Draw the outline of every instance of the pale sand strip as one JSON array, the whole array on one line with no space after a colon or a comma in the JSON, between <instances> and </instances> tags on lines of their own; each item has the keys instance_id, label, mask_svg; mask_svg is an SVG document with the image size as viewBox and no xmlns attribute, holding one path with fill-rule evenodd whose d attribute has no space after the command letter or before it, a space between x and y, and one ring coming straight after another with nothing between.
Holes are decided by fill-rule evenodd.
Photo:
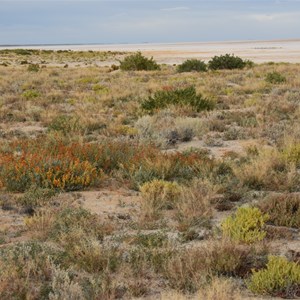
<instances>
[{"instance_id":1,"label":"pale sand strip","mask_svg":"<svg viewBox=\"0 0 300 300\"><path fill-rule=\"evenodd\" d=\"M126 51L130 52L141 51L148 56L152 56L161 63L173 64L178 63L187 58L197 58L207 60L213 56L227 53L231 53L254 61L259 63L271 61L278 62L287 62L300 63L300 39L296 40L283 40L261 41L211 42L180 43L152 44L123 44L101 45L76 45L34 46L14 47L17 48L44 49L55 50L71 50L86 51L90 50L99 51ZM0 47L1 50L6 47Z\"/></svg>"}]
</instances>

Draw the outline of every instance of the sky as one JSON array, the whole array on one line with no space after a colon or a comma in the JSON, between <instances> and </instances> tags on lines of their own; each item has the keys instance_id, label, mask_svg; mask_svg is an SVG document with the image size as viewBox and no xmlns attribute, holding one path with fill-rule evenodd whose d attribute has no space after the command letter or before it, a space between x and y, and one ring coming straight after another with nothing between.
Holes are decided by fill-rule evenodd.
<instances>
[{"instance_id":1,"label":"sky","mask_svg":"<svg viewBox=\"0 0 300 300\"><path fill-rule=\"evenodd\" d=\"M115 43L157 43L248 40L291 39L300 37L300 0L187 0L183 1L159 0L93 0L69 1L49 0L22 1L10 0L0 0L0 45L25 44L60 44Z\"/></svg>"}]
</instances>

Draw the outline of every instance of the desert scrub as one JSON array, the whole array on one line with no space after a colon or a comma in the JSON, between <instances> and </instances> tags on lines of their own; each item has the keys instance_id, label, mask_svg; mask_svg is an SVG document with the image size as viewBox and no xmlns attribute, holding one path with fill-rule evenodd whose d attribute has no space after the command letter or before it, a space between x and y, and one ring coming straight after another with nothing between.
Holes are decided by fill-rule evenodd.
<instances>
[{"instance_id":1,"label":"desert scrub","mask_svg":"<svg viewBox=\"0 0 300 300\"><path fill-rule=\"evenodd\" d=\"M153 60L153 57L149 59L148 57L143 56L141 52L137 52L137 53L125 57L123 61L120 61L120 69L124 71L141 71L143 70L148 71L159 70L160 66Z\"/></svg>"},{"instance_id":2,"label":"desert scrub","mask_svg":"<svg viewBox=\"0 0 300 300\"><path fill-rule=\"evenodd\" d=\"M78 144L71 146L66 146L58 142L55 145L47 144L40 147L40 139L30 143L26 141L14 143L10 144L11 152L4 152L0 153L0 161L2 164L0 168L0 180L5 187L9 190L22 192L34 185L43 188L58 189L67 191L84 189L96 182L100 175L101 171L96 169L96 167L86 159L81 159L76 151L85 149ZM16 154L12 151L18 151Z\"/></svg>"},{"instance_id":3,"label":"desert scrub","mask_svg":"<svg viewBox=\"0 0 300 300\"><path fill-rule=\"evenodd\" d=\"M103 272L112 273L117 270L121 263L121 256L122 252L115 247L103 245L99 240L93 237L84 237L83 235L79 236L73 231L71 231L71 239L64 240L68 254L68 258L72 264L77 265L80 269L90 273L99 273Z\"/></svg>"},{"instance_id":4,"label":"desert scrub","mask_svg":"<svg viewBox=\"0 0 300 300\"><path fill-rule=\"evenodd\" d=\"M51 284L49 284L49 300L70 299L74 299L78 300L80 299L84 299L84 293L82 287L74 280L72 272L62 269L58 266L52 265L51 268Z\"/></svg>"},{"instance_id":5,"label":"desert scrub","mask_svg":"<svg viewBox=\"0 0 300 300\"><path fill-rule=\"evenodd\" d=\"M223 299L232 300L242 300L242 294L240 289L238 285L232 280L231 279L215 277L216 278L212 278L211 282L206 286L198 291L196 295L196 299L215 300L225 300ZM173 299L175 298L169 298L169 300ZM161 299L164 300L168 300L166 299Z\"/></svg>"},{"instance_id":6,"label":"desert scrub","mask_svg":"<svg viewBox=\"0 0 300 300\"><path fill-rule=\"evenodd\" d=\"M187 153L173 153L167 154L161 153L147 157L136 162L133 161L131 165L124 165L123 173L131 181L133 189L147 182L156 179L160 179L168 181L186 182L196 177L201 178L206 177L214 165L214 161L207 156L207 154L200 151L192 151Z\"/></svg>"},{"instance_id":7,"label":"desert scrub","mask_svg":"<svg viewBox=\"0 0 300 300\"><path fill-rule=\"evenodd\" d=\"M163 109L168 107L172 105L183 106L190 106L198 112L208 110L212 110L214 107L214 103L212 100L205 98L200 94L197 94L196 90L194 86L188 86L190 87L173 89L163 90L155 92L153 96L148 97L148 99L144 100L141 105L141 108L146 111L151 113L159 109Z\"/></svg>"},{"instance_id":8,"label":"desert scrub","mask_svg":"<svg viewBox=\"0 0 300 300\"><path fill-rule=\"evenodd\" d=\"M112 299L106 295L112 291L110 285L105 283L105 278L108 273L102 272L96 276L83 271L85 269L77 269L76 272L74 267L76 264L69 261L68 253L54 245L35 242L27 242L0 249L0 275L1 279L0 290L0 295L1 299L49 299L53 300L64 299ZM109 256L100 250L98 255L102 255L102 260L106 266L105 259Z\"/></svg>"},{"instance_id":9,"label":"desert scrub","mask_svg":"<svg viewBox=\"0 0 300 300\"><path fill-rule=\"evenodd\" d=\"M258 153L254 156L250 155L242 164L233 168L236 177L237 177L244 187L257 190L263 190L284 191L291 190L295 188L296 183L294 182L296 178L291 172L291 167L289 163L284 159L284 155L275 148L271 149L259 149Z\"/></svg>"},{"instance_id":10,"label":"desert scrub","mask_svg":"<svg viewBox=\"0 0 300 300\"><path fill-rule=\"evenodd\" d=\"M26 190L24 194L18 199L18 203L19 203L23 206L28 207L32 207L41 206L46 203L50 201L56 194L57 191L54 189L45 188L41 188L35 185L33 185L27 190Z\"/></svg>"},{"instance_id":11,"label":"desert scrub","mask_svg":"<svg viewBox=\"0 0 300 300\"><path fill-rule=\"evenodd\" d=\"M290 145L285 146L282 152L284 158L288 163L292 163L296 165L296 167L300 167L300 143L295 142L293 143L288 144Z\"/></svg>"},{"instance_id":12,"label":"desert scrub","mask_svg":"<svg viewBox=\"0 0 300 300\"><path fill-rule=\"evenodd\" d=\"M295 262L289 262L286 258L277 256L270 256L266 268L258 271L254 271L248 283L248 288L256 294L265 295L294 298L300 296L300 265Z\"/></svg>"},{"instance_id":13,"label":"desert scrub","mask_svg":"<svg viewBox=\"0 0 300 300\"><path fill-rule=\"evenodd\" d=\"M67 237L70 232L78 230L82 235L87 236L92 236L98 239L98 240L102 240L106 232L106 228L103 224L98 216L82 208L67 207L56 214L54 222L49 234L50 239L53 239L58 241L62 241Z\"/></svg>"},{"instance_id":14,"label":"desert scrub","mask_svg":"<svg viewBox=\"0 0 300 300\"><path fill-rule=\"evenodd\" d=\"M277 226L285 226L289 227L300 228L300 195L296 194L283 194L281 195L272 195L268 197L258 204L259 208L265 213L267 213L270 217L269 222Z\"/></svg>"},{"instance_id":15,"label":"desert scrub","mask_svg":"<svg viewBox=\"0 0 300 300\"><path fill-rule=\"evenodd\" d=\"M247 248L224 239L220 241L208 241L203 247L194 247L178 250L162 264L162 273L165 278L168 279L168 285L172 288L180 291L189 292L194 292L205 285L209 283L214 276L238 276L243 273L246 273L250 270L243 270L243 265L246 259L253 267L253 253Z\"/></svg>"},{"instance_id":16,"label":"desert scrub","mask_svg":"<svg viewBox=\"0 0 300 300\"><path fill-rule=\"evenodd\" d=\"M209 181L200 179L195 179L188 185L183 187L180 197L176 204L176 219L178 223L177 227L180 232L186 232L185 237L191 233L196 229L200 227L206 227L210 225L210 220L213 215L213 210L212 199L215 194L215 189Z\"/></svg>"},{"instance_id":17,"label":"desert scrub","mask_svg":"<svg viewBox=\"0 0 300 300\"><path fill-rule=\"evenodd\" d=\"M168 237L166 233L162 231L157 231L159 232L143 234L141 233L137 234L131 243L132 244L133 244L140 247L151 248L163 247L164 246L168 243Z\"/></svg>"},{"instance_id":18,"label":"desert scrub","mask_svg":"<svg viewBox=\"0 0 300 300\"><path fill-rule=\"evenodd\" d=\"M42 297L43 291L47 290L47 288L51 280L51 266L63 263L63 259L64 255L63 251L59 250L55 247L49 246L41 243L33 242L27 242L14 245L0 249L0 276L1 280L0 289L0 299L38 299Z\"/></svg>"},{"instance_id":19,"label":"desert scrub","mask_svg":"<svg viewBox=\"0 0 300 300\"><path fill-rule=\"evenodd\" d=\"M275 72L271 72L267 74L265 78L266 82L273 84L278 84L285 83L286 81L286 77L278 72L274 71Z\"/></svg>"},{"instance_id":20,"label":"desert scrub","mask_svg":"<svg viewBox=\"0 0 300 300\"><path fill-rule=\"evenodd\" d=\"M205 263L210 271L211 275L225 276L246 277L251 272L251 268L256 267L261 267L262 264L258 258L259 257L265 255L261 249L255 249L247 245L241 245L236 242L231 241L225 238L216 241L212 240L209 240L207 245L201 249L199 249L199 254L205 257Z\"/></svg>"},{"instance_id":21,"label":"desert scrub","mask_svg":"<svg viewBox=\"0 0 300 300\"><path fill-rule=\"evenodd\" d=\"M161 275L164 269L165 264L174 254L175 247L171 245L166 236L159 233L155 234L151 234L147 237L143 236L142 242L139 237L135 242L140 242L129 250L129 264L132 273L136 280L141 277L141 274L153 274L156 278L158 275L161 279Z\"/></svg>"},{"instance_id":22,"label":"desert scrub","mask_svg":"<svg viewBox=\"0 0 300 300\"><path fill-rule=\"evenodd\" d=\"M242 69L248 65L246 64L252 64L249 62L245 61L239 57L234 55L226 54L224 55L216 56L211 59L208 63L208 65L209 69L214 70L230 69L228 70L236 69Z\"/></svg>"},{"instance_id":23,"label":"desert scrub","mask_svg":"<svg viewBox=\"0 0 300 300\"><path fill-rule=\"evenodd\" d=\"M34 90L27 90L22 93L22 98L23 96L26 100L30 100L36 98L40 96L40 93L38 91Z\"/></svg>"},{"instance_id":24,"label":"desert scrub","mask_svg":"<svg viewBox=\"0 0 300 300\"><path fill-rule=\"evenodd\" d=\"M163 209L170 209L174 208L179 198L181 193L181 189L179 185L175 182L169 182L162 180L158 180L156 179L150 182L147 182L140 187L140 189L142 196L142 210L145 215L149 218L159 216L159 212Z\"/></svg>"},{"instance_id":25,"label":"desert scrub","mask_svg":"<svg viewBox=\"0 0 300 300\"><path fill-rule=\"evenodd\" d=\"M0 152L0 181L8 189L14 191L24 191L34 184L40 187L68 190L79 190L95 184L100 180L103 172L109 175L116 171L125 179L129 180L135 187L153 179L161 179L169 181L180 180L187 180L196 176L205 175L200 171L208 171L213 161L201 152L164 154L156 147L121 141L114 141L106 140L99 144L75 143L53 139L42 138L32 141L24 141L9 143L7 150Z\"/></svg>"},{"instance_id":26,"label":"desert scrub","mask_svg":"<svg viewBox=\"0 0 300 300\"><path fill-rule=\"evenodd\" d=\"M233 216L229 216L228 218L223 221L221 227L224 235L229 237L234 240L250 244L264 239L266 235L266 231L264 231L265 222L270 218L267 214L263 214L258 208L244 207L240 207Z\"/></svg>"},{"instance_id":27,"label":"desert scrub","mask_svg":"<svg viewBox=\"0 0 300 300\"><path fill-rule=\"evenodd\" d=\"M205 62L195 59L191 59L185 61L177 67L177 72L181 73L184 72L203 72L207 71L207 67L205 63Z\"/></svg>"},{"instance_id":28,"label":"desert scrub","mask_svg":"<svg viewBox=\"0 0 300 300\"><path fill-rule=\"evenodd\" d=\"M23 49L19 48L21 49L7 49L1 50L1 54L6 54L13 53L17 55L20 55L29 56L34 53L35 50L29 49Z\"/></svg>"},{"instance_id":29,"label":"desert scrub","mask_svg":"<svg viewBox=\"0 0 300 300\"><path fill-rule=\"evenodd\" d=\"M39 64L29 64L27 68L27 71L30 72L39 72L40 68Z\"/></svg>"},{"instance_id":30,"label":"desert scrub","mask_svg":"<svg viewBox=\"0 0 300 300\"><path fill-rule=\"evenodd\" d=\"M68 191L80 190L93 184L98 177L96 169L87 161L80 161L77 159L69 159L68 157L62 158L54 158L45 160L45 156L42 157L36 154L18 158L5 157L6 166L1 169L2 182L4 182L4 186L10 191L17 191L21 192L26 190L33 184L43 188L58 189Z\"/></svg>"},{"instance_id":31,"label":"desert scrub","mask_svg":"<svg viewBox=\"0 0 300 300\"><path fill-rule=\"evenodd\" d=\"M66 251L65 256L65 260L70 264L75 264L83 270L93 273L105 270L113 271L117 266L119 259L119 255L114 248L107 248L102 245L102 241L104 236L112 232L112 225L105 224L96 214L93 214L83 208L68 207L60 210L55 209L49 212L49 208L38 212L32 217L26 219L26 225L34 237L40 240L54 241L60 245Z\"/></svg>"},{"instance_id":32,"label":"desert scrub","mask_svg":"<svg viewBox=\"0 0 300 300\"><path fill-rule=\"evenodd\" d=\"M93 239L98 241L102 241L103 237L113 230L113 226L109 226L105 223L96 215L82 208L78 208L70 206L60 208L47 206L49 207L38 209L34 215L25 219L25 223L27 227L37 239L52 241L56 241L67 249L75 247L78 240Z\"/></svg>"},{"instance_id":33,"label":"desert scrub","mask_svg":"<svg viewBox=\"0 0 300 300\"><path fill-rule=\"evenodd\" d=\"M165 262L163 269L163 273L164 277L168 280L168 285L173 289L179 290L181 291L194 293L202 286L209 282L210 276L210 270L205 262L206 258L203 254L201 250L197 249L190 249L188 253L184 251L177 252Z\"/></svg>"},{"instance_id":34,"label":"desert scrub","mask_svg":"<svg viewBox=\"0 0 300 300\"><path fill-rule=\"evenodd\" d=\"M79 117L75 116L65 115L57 115L48 125L48 131L52 131L59 132L63 133L65 135L84 132L83 131L83 125Z\"/></svg>"},{"instance_id":35,"label":"desert scrub","mask_svg":"<svg viewBox=\"0 0 300 300\"><path fill-rule=\"evenodd\" d=\"M135 124L135 128L137 131L139 140L143 143L147 144L153 143L157 146L161 148L167 148L174 145L178 142L186 142L191 140L195 136L201 137L203 133L207 131L207 126L204 121L198 118L186 117L176 117L171 111L167 110L163 110L151 116L147 115L143 116L139 118Z\"/></svg>"}]
</instances>

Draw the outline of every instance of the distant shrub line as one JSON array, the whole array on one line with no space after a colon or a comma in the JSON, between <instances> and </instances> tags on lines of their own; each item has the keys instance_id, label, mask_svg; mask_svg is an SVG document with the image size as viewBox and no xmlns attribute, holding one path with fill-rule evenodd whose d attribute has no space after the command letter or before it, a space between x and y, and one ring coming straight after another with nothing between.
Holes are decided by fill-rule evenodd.
<instances>
[{"instance_id":1,"label":"distant shrub line","mask_svg":"<svg viewBox=\"0 0 300 300\"><path fill-rule=\"evenodd\" d=\"M195 59L189 59L182 63L183 64L178 65L177 70L179 73L186 72L203 72L207 71L207 66L205 62Z\"/></svg>"},{"instance_id":2,"label":"distant shrub line","mask_svg":"<svg viewBox=\"0 0 300 300\"><path fill-rule=\"evenodd\" d=\"M254 63L248 60L244 60L241 58L237 56L228 54L224 54L226 55L214 56L208 63L208 65L209 69L214 70L221 70L226 69L230 70L235 69L241 69L245 68L248 64L248 66L252 66L253 64Z\"/></svg>"},{"instance_id":3,"label":"distant shrub line","mask_svg":"<svg viewBox=\"0 0 300 300\"><path fill-rule=\"evenodd\" d=\"M151 58L149 59L142 55L140 51L136 53L128 56L122 61L120 61L120 69L124 71L138 71L145 70L147 71L160 70L160 68L158 64Z\"/></svg>"},{"instance_id":4,"label":"distant shrub line","mask_svg":"<svg viewBox=\"0 0 300 300\"><path fill-rule=\"evenodd\" d=\"M226 55L214 56L207 64L201 60L193 59L189 59L185 61L181 64L177 66L177 72L181 73L184 72L204 72L208 70L222 70L229 69L227 70L238 69L242 69L247 66L253 66L253 62L249 60L244 60L241 58L232 54L224 54ZM150 59L142 55L141 52L137 52L137 53L127 56L124 60L120 61L120 69L124 71L139 71L143 70L147 71L160 70L160 67L157 63L152 56Z\"/></svg>"}]
</instances>

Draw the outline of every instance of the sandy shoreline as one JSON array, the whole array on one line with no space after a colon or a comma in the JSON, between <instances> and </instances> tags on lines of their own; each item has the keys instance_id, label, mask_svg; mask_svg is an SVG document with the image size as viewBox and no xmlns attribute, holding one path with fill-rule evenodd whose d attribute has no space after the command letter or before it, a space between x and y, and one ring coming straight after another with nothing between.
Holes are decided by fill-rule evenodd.
<instances>
[{"instance_id":1,"label":"sandy shoreline","mask_svg":"<svg viewBox=\"0 0 300 300\"><path fill-rule=\"evenodd\" d=\"M61 50L68 50L87 51L91 50L96 51L125 51L127 52L142 51L145 55L152 56L160 63L173 64L179 63L183 60L189 58L198 58L204 60L208 60L213 56L227 53L231 53L253 61L258 63L270 61L279 62L287 62L300 63L300 39L296 40L283 40L261 41L239 41L217 42L199 42L183 43L149 44L123 44L101 45L61 45L27 46L9 47L10 48L23 48L38 49ZM0 46L0 50L8 47L4 47Z\"/></svg>"}]
</instances>

